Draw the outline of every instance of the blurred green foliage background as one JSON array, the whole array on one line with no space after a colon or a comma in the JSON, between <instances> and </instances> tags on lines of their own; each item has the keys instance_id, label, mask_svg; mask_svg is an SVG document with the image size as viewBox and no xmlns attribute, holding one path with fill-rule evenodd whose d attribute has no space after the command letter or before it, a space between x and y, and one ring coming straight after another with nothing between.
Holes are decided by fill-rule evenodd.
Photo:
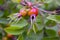
<instances>
[{"instance_id":1,"label":"blurred green foliage background","mask_svg":"<svg viewBox=\"0 0 60 40\"><path fill-rule=\"evenodd\" d=\"M43 17L41 17L40 13L36 18L36 24L34 25L34 27L32 27L31 31L29 32L29 35L27 35L27 32L30 26L30 24L27 22L27 19L26 19L24 17L17 23L14 22L14 23L9 24L10 18L13 19L14 17L12 16L12 14L18 13L20 9L24 8L25 7L20 4L20 3L22 0L0 0L0 40L3 40L3 38L5 38L6 37L7 39L6 40L9 40L9 38L7 37L7 34L12 34L16 39L15 40L60 40L60 33L58 33L58 30L60 30L60 15L49 15L47 13L44 13L44 18ZM57 8L59 9L60 8L60 0L27 0L33 3L36 1L36 2L44 2L45 4L42 5L42 6L38 7L44 9L45 10L53 11L56 10ZM42 21L42 18L43 18L43 21ZM9 17L11 17L9 18ZM36 24L38 24L36 25ZM59 8L58 8L59 7ZM47 15L48 15L48 16ZM5 40L5 39L4 40ZM11 39L12 40L12 39Z\"/></svg>"}]
</instances>

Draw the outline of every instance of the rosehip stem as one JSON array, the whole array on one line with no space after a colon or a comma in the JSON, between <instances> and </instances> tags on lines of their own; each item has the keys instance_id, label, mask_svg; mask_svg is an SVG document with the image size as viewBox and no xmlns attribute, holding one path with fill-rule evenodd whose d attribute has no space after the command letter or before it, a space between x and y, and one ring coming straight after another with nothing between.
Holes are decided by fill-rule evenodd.
<instances>
[{"instance_id":1,"label":"rosehip stem","mask_svg":"<svg viewBox=\"0 0 60 40\"><path fill-rule=\"evenodd\" d=\"M42 11L39 11L41 16L45 16Z\"/></svg>"},{"instance_id":2,"label":"rosehip stem","mask_svg":"<svg viewBox=\"0 0 60 40\"><path fill-rule=\"evenodd\" d=\"M51 14L55 12L51 11L47 11L40 8L39 10L46 13L50 13Z\"/></svg>"},{"instance_id":3,"label":"rosehip stem","mask_svg":"<svg viewBox=\"0 0 60 40\"><path fill-rule=\"evenodd\" d=\"M53 11L48 11L41 8L39 8L36 6L33 7L40 9L38 10L40 11L51 14L56 13Z\"/></svg>"}]
</instances>

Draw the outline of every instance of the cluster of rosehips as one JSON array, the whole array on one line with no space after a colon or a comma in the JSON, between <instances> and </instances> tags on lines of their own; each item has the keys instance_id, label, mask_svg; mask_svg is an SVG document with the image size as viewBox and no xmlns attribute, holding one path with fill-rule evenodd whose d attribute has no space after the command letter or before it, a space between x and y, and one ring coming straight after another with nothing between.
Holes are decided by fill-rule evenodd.
<instances>
[{"instance_id":1,"label":"cluster of rosehips","mask_svg":"<svg viewBox=\"0 0 60 40\"><path fill-rule=\"evenodd\" d=\"M33 7L31 2L27 2L27 6L30 7L28 9L24 9L20 10L18 15L22 16L26 16L26 15L30 16L33 15L37 16L38 14L38 9Z\"/></svg>"},{"instance_id":2,"label":"cluster of rosehips","mask_svg":"<svg viewBox=\"0 0 60 40\"><path fill-rule=\"evenodd\" d=\"M25 6L24 9L20 9L18 13L14 14L14 19L13 20L14 20L14 22L16 22L17 23L22 17L27 17L27 16L30 16L30 19L31 19L30 21L36 18L37 15L38 15L38 8L35 8L31 2L25 2L27 4ZM24 2L21 4L24 5ZM11 23L12 21L8 22ZM16 18L16 20L14 20Z\"/></svg>"},{"instance_id":3,"label":"cluster of rosehips","mask_svg":"<svg viewBox=\"0 0 60 40\"><path fill-rule=\"evenodd\" d=\"M38 14L38 9L36 8L30 8L29 10L25 9L27 10L22 9L24 10L20 10L19 14L22 16L26 16L26 15L30 16L34 14L36 17Z\"/></svg>"}]
</instances>

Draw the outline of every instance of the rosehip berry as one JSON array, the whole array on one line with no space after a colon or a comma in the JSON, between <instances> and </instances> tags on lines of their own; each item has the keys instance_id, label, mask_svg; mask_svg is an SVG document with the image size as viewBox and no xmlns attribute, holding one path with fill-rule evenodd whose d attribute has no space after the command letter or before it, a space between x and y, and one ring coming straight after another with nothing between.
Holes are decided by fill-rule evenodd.
<instances>
[{"instance_id":1,"label":"rosehip berry","mask_svg":"<svg viewBox=\"0 0 60 40\"><path fill-rule=\"evenodd\" d=\"M36 17L38 14L38 9L37 8L33 8L29 10L28 15L30 16L34 14L35 14Z\"/></svg>"},{"instance_id":2,"label":"rosehip berry","mask_svg":"<svg viewBox=\"0 0 60 40\"><path fill-rule=\"evenodd\" d=\"M27 11L25 10L20 10L20 14L23 16L26 16L27 15Z\"/></svg>"},{"instance_id":3,"label":"rosehip berry","mask_svg":"<svg viewBox=\"0 0 60 40\"><path fill-rule=\"evenodd\" d=\"M10 34L7 34L8 39L9 38L12 38L14 36Z\"/></svg>"}]
</instances>

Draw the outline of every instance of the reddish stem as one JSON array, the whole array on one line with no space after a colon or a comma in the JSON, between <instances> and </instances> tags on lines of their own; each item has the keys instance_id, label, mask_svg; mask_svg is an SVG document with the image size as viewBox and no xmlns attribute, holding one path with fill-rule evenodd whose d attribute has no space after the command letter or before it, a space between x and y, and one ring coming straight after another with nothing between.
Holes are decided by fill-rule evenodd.
<instances>
[{"instance_id":1,"label":"reddish stem","mask_svg":"<svg viewBox=\"0 0 60 40\"><path fill-rule=\"evenodd\" d=\"M36 6L33 7L40 9L38 10L40 11L51 14L56 13L53 11L48 11L41 8L39 8Z\"/></svg>"}]
</instances>

